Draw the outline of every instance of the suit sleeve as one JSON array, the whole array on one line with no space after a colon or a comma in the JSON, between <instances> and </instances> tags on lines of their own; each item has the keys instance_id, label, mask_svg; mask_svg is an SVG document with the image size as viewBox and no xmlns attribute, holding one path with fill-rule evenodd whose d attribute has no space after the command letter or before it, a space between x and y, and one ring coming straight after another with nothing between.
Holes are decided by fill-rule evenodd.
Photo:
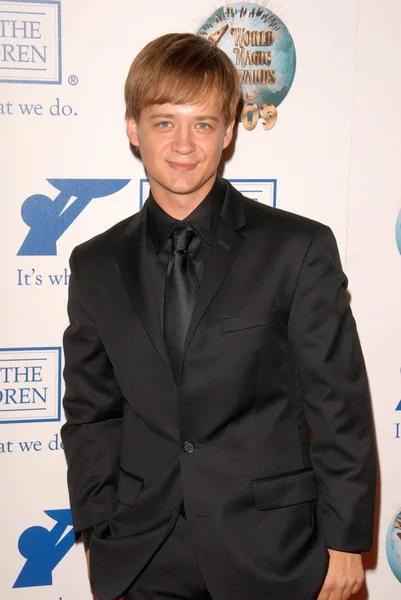
<instances>
[{"instance_id":1,"label":"suit sleeve","mask_svg":"<svg viewBox=\"0 0 401 600\"><path fill-rule=\"evenodd\" d=\"M115 507L123 405L123 398L115 378L112 366L104 347L94 318L82 294L79 283L76 266L75 250L71 256L70 262L71 272L69 284L68 314L70 323L65 332L63 341L65 360L64 376L66 388L63 402L66 419L61 432L68 468L68 485L74 529L78 531L89 529L110 517Z\"/></svg>"},{"instance_id":2,"label":"suit sleeve","mask_svg":"<svg viewBox=\"0 0 401 600\"><path fill-rule=\"evenodd\" d=\"M346 294L347 280L342 270L334 236L328 227L321 226L311 242L305 255L296 286L289 317L289 338L295 357L299 382L303 394L306 417L312 431L311 460L318 480L319 496L317 508L327 548L351 552L369 551L372 545L376 475L376 451L370 399L364 361L355 324Z\"/></svg>"}]
</instances>

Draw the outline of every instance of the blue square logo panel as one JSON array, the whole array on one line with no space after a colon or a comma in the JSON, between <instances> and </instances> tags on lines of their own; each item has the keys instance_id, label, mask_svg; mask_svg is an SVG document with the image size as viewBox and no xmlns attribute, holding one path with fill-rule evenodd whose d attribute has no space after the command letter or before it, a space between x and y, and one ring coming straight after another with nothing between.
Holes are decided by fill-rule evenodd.
<instances>
[{"instance_id":1,"label":"blue square logo panel","mask_svg":"<svg viewBox=\"0 0 401 600\"><path fill-rule=\"evenodd\" d=\"M60 84L62 80L61 57L61 0L34 0L28 1L0 0L0 82L7 83L27 83Z\"/></svg>"},{"instance_id":2,"label":"blue square logo panel","mask_svg":"<svg viewBox=\"0 0 401 600\"><path fill-rule=\"evenodd\" d=\"M272 207L276 207L277 185L277 179L228 179L233 186L241 193L245 196ZM147 179L140 179L140 207L141 209L150 192L150 186Z\"/></svg>"},{"instance_id":3,"label":"blue square logo panel","mask_svg":"<svg viewBox=\"0 0 401 600\"><path fill-rule=\"evenodd\" d=\"M12 348L0 349L0 423L15 423L60 421L61 403L61 347L44 347L42 348Z\"/></svg>"}]
</instances>

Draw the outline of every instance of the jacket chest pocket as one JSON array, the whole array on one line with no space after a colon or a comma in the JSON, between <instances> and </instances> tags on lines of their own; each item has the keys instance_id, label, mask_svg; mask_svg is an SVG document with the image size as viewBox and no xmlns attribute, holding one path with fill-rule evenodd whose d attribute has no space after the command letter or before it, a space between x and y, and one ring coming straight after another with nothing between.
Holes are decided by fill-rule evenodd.
<instances>
[{"instance_id":1,"label":"jacket chest pocket","mask_svg":"<svg viewBox=\"0 0 401 600\"><path fill-rule=\"evenodd\" d=\"M224 334L230 334L237 332L252 330L257 330L259 331L264 329L268 326L278 321L279 317L279 310L276 308L267 310L247 313L238 316L228 317L224 318L221 323L221 332Z\"/></svg>"}]
</instances>

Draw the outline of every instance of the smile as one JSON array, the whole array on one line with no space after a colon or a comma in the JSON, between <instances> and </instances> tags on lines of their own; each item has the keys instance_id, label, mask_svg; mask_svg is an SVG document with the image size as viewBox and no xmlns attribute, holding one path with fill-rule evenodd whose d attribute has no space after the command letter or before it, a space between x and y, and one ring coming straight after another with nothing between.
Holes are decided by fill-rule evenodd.
<instances>
[{"instance_id":1,"label":"smile","mask_svg":"<svg viewBox=\"0 0 401 600\"><path fill-rule=\"evenodd\" d=\"M187 171L191 170L195 168L197 163L193 163L187 164L189 163L181 163L177 162L167 161L168 164L172 169L180 171Z\"/></svg>"}]
</instances>

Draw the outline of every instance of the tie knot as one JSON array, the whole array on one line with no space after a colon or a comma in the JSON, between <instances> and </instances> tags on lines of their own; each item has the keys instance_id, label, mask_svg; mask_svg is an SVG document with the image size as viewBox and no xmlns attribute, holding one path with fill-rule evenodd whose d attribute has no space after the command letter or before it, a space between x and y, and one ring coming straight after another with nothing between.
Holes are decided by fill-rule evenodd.
<instances>
[{"instance_id":1,"label":"tie knot","mask_svg":"<svg viewBox=\"0 0 401 600\"><path fill-rule=\"evenodd\" d=\"M173 229L171 234L172 244L172 251L187 251L191 241L195 235L195 233L188 224L184 223L177 226Z\"/></svg>"}]
</instances>

